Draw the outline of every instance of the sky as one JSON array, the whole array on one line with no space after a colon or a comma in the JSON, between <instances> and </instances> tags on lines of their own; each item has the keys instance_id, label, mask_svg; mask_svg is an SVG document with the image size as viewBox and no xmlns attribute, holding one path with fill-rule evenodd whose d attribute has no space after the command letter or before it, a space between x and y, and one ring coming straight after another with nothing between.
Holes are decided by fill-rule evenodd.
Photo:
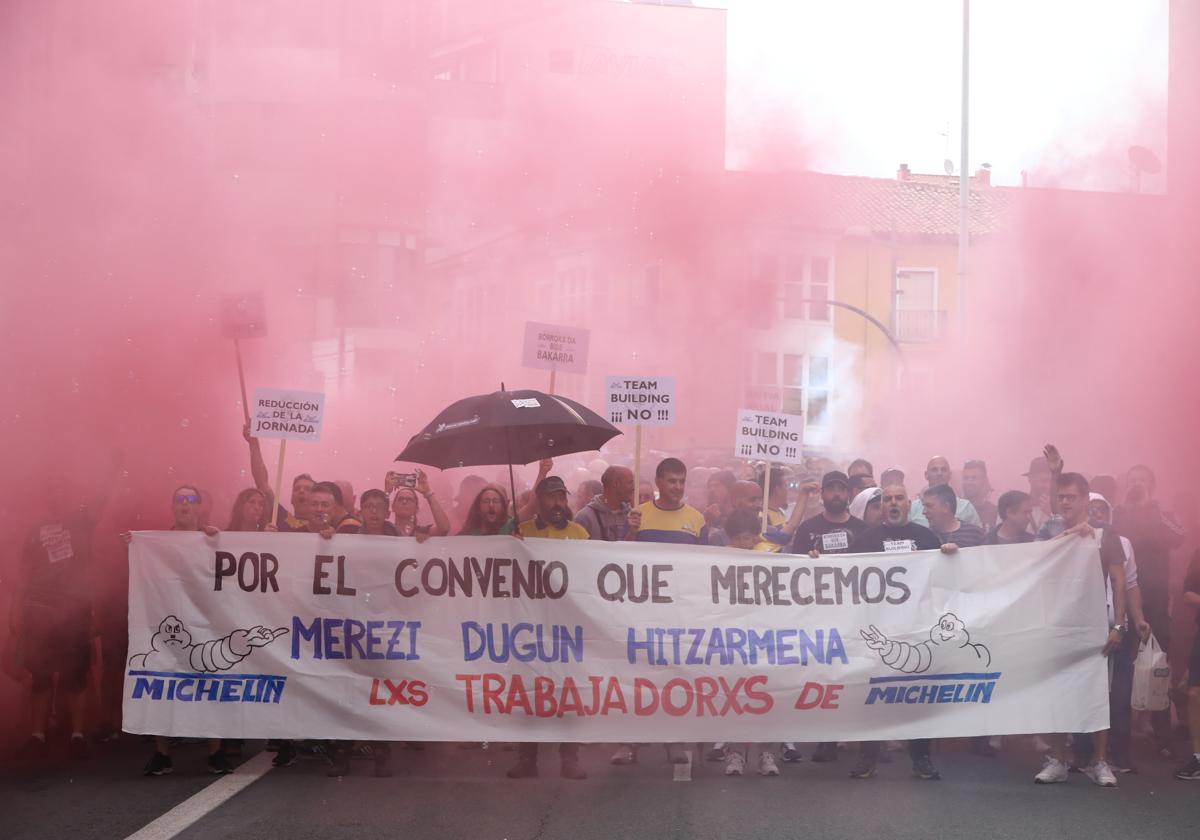
<instances>
[{"instance_id":1,"label":"sky","mask_svg":"<svg viewBox=\"0 0 1200 840\"><path fill-rule=\"evenodd\" d=\"M959 168L962 5L958 0L840 0L836 2L719 0L696 4L728 9L728 163L731 168L756 168L756 142L766 124L790 130L797 139L795 157L778 163L840 174L893 177L900 162L919 172L941 173L947 157ZM1168 3L1164 0L976 0L971 6L969 167L990 162L994 184L1020 185L1024 169L1034 185L1119 190L1130 186L1126 152L1130 145L1147 146L1165 161ZM1143 180L1143 189L1162 191L1164 175Z\"/></svg>"}]
</instances>

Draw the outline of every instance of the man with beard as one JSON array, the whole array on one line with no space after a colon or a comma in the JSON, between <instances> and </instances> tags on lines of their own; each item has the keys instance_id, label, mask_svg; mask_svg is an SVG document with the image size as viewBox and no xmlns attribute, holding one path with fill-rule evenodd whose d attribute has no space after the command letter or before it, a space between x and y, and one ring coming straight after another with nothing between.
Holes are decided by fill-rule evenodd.
<instances>
[{"instance_id":1,"label":"man with beard","mask_svg":"<svg viewBox=\"0 0 1200 840\"><path fill-rule=\"evenodd\" d=\"M958 550L954 545L942 545L936 534L928 528L909 521L909 512L912 504L903 484L891 483L881 488L881 501L884 519L880 525L865 531L852 543L851 551L855 553L907 553L940 548L948 554ZM931 739L913 739L908 745L914 775L925 780L940 780L940 773L933 765L930 757ZM875 775L880 748L879 741L862 742L858 762L850 774L854 779L869 779Z\"/></svg>"},{"instance_id":2,"label":"man with beard","mask_svg":"<svg viewBox=\"0 0 1200 840\"><path fill-rule=\"evenodd\" d=\"M802 522L797 528L792 546L792 554L804 554L816 558L823 554L846 554L857 537L867 529L864 523L849 513L849 478L841 471L830 471L823 476L821 484L821 497L823 505L823 512ZM812 758L815 763L837 761L837 742L823 742L818 744ZM784 761L797 761L801 759L794 743L784 743L783 757Z\"/></svg>"},{"instance_id":3,"label":"man with beard","mask_svg":"<svg viewBox=\"0 0 1200 840\"><path fill-rule=\"evenodd\" d=\"M536 518L520 523L519 533L526 538L574 539L588 540L590 535L583 527L570 519L567 488L561 477L550 475L539 481L534 490L537 506ZM538 773L537 763L539 744L535 742L518 744L518 763L507 771L508 778L515 779L536 777ZM578 743L559 743L560 775L564 778L572 780L582 780L587 778L587 774L580 766L578 757L579 747Z\"/></svg>"},{"instance_id":4,"label":"man with beard","mask_svg":"<svg viewBox=\"0 0 1200 840\"><path fill-rule=\"evenodd\" d=\"M521 523L518 530L521 536L560 539L589 539L589 533L580 524L572 520L568 504L568 492L564 481L559 476L548 476L537 484L534 491L537 507L537 512L534 518Z\"/></svg>"}]
</instances>

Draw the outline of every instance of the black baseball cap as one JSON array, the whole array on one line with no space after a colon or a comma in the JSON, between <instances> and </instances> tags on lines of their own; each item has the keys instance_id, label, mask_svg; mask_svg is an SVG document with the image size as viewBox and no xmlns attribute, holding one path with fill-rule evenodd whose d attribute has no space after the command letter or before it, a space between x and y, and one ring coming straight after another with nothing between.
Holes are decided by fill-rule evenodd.
<instances>
[{"instance_id":1,"label":"black baseball cap","mask_svg":"<svg viewBox=\"0 0 1200 840\"><path fill-rule=\"evenodd\" d=\"M535 489L535 494L539 496L554 493L559 491L568 492L563 479L557 476L547 476L538 483Z\"/></svg>"},{"instance_id":2,"label":"black baseball cap","mask_svg":"<svg viewBox=\"0 0 1200 840\"><path fill-rule=\"evenodd\" d=\"M848 476L844 473L840 471L831 471L824 474L821 484L822 489L833 484L840 484L848 489L849 481Z\"/></svg>"}]
</instances>

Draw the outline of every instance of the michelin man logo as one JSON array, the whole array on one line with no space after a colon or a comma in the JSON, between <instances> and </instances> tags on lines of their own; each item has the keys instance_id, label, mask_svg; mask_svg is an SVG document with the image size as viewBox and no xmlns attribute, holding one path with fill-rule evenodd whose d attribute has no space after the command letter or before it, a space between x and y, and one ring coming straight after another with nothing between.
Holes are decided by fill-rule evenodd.
<instances>
[{"instance_id":1,"label":"michelin man logo","mask_svg":"<svg viewBox=\"0 0 1200 840\"><path fill-rule=\"evenodd\" d=\"M964 623L954 613L945 613L929 631L929 639L916 644L892 640L884 635L872 624L869 631L859 630L868 647L879 655L884 663L895 670L911 674L927 672L936 662L939 672L961 668L967 670L981 666L987 668L991 663L991 653L985 645L972 642Z\"/></svg>"},{"instance_id":2,"label":"michelin man logo","mask_svg":"<svg viewBox=\"0 0 1200 840\"><path fill-rule=\"evenodd\" d=\"M228 670L248 656L254 648L262 647L290 632L286 627L274 630L257 625L247 630L239 629L219 639L193 644L191 635L179 618L171 614L163 619L151 640L151 652L132 655L128 664L133 668L163 671L189 669L194 672L205 673Z\"/></svg>"}]
</instances>

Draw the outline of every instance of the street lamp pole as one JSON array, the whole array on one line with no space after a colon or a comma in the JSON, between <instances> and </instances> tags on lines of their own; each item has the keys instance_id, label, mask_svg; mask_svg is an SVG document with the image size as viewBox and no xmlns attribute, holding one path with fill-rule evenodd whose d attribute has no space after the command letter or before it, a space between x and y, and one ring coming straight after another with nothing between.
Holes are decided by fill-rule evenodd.
<instances>
[{"instance_id":1,"label":"street lamp pole","mask_svg":"<svg viewBox=\"0 0 1200 840\"><path fill-rule=\"evenodd\" d=\"M965 336L965 320L967 289L968 255L968 218L969 196L968 143L969 67L969 0L963 0L962 19L963 32L962 37L961 110L961 144L960 161L958 259L958 335Z\"/></svg>"}]
</instances>

